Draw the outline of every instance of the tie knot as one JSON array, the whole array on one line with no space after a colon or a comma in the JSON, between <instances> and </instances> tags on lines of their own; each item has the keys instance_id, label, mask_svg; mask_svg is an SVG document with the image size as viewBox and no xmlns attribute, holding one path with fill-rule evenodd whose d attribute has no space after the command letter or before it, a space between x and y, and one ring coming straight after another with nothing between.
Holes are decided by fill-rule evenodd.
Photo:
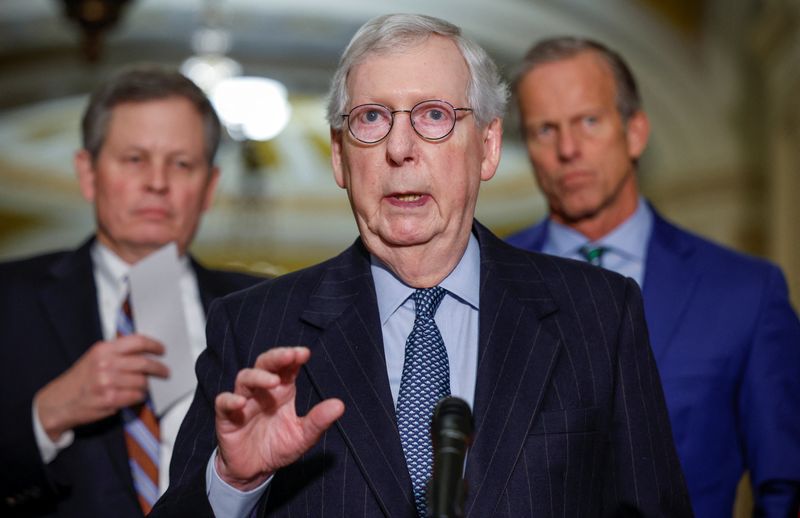
<instances>
[{"instance_id":1,"label":"tie knot","mask_svg":"<svg viewBox=\"0 0 800 518\"><path fill-rule=\"evenodd\" d=\"M585 245L580 248L579 252L589 263L597 266L601 266L602 264L601 260L603 255L609 248L602 246L597 246Z\"/></svg>"},{"instance_id":2,"label":"tie knot","mask_svg":"<svg viewBox=\"0 0 800 518\"><path fill-rule=\"evenodd\" d=\"M422 289L417 289L412 296L415 302L415 308L416 316L432 319L434 316L446 292L446 290L436 285L435 287Z\"/></svg>"}]
</instances>

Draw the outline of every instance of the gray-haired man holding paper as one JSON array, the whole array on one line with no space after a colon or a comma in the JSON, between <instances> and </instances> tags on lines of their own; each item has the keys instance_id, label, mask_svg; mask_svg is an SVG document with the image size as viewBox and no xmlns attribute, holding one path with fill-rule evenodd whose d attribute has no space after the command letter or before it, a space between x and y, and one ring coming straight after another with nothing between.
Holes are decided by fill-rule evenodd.
<instances>
[{"instance_id":1,"label":"gray-haired man holding paper","mask_svg":"<svg viewBox=\"0 0 800 518\"><path fill-rule=\"evenodd\" d=\"M95 236L78 248L0 265L0 409L5 424L0 429L0 460L1 514L32 516L95 516L142 517L165 487L172 445L191 398L194 381L193 361L205 347L205 312L212 299L256 282L251 276L206 270L186 255L202 215L211 203L220 172L212 163L220 136L220 122L202 91L179 73L140 67L121 74L94 92L83 119L83 147L74 158L82 195L93 204L97 226ZM154 385L149 382L157 378L183 382Z\"/></svg>"}]
</instances>

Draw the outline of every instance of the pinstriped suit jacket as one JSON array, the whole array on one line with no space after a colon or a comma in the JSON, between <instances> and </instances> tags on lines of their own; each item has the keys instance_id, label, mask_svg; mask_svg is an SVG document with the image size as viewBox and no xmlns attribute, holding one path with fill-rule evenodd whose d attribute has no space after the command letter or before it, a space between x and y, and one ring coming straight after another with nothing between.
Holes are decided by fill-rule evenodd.
<instances>
[{"instance_id":1,"label":"pinstriped suit jacket","mask_svg":"<svg viewBox=\"0 0 800 518\"><path fill-rule=\"evenodd\" d=\"M648 342L639 290L632 281L588 265L511 248L476 222L474 229L481 247L479 359L474 412L476 432L465 470L469 488L466 506L468 516L691 516L690 504L673 443L659 379ZM151 516L198 516L211 514L205 494L204 468L215 445L213 402L219 391L232 389L236 373L270 346L306 344L313 354L297 379L297 407L301 414L323 398L338 397L346 404L345 414L304 457L276 474L259 508L267 516L414 517L412 490L396 425L383 352L382 337L368 253L359 240L351 248L325 263L278 278L220 300L212 309L208 323L209 347L197 363L198 391L180 433L171 465L171 486Z\"/></svg>"}]
</instances>

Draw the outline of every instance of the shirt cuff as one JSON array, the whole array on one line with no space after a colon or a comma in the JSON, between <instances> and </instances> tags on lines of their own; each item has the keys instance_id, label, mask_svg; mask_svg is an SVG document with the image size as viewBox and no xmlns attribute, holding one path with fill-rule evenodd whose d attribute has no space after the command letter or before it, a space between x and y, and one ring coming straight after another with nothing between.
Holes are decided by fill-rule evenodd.
<instances>
[{"instance_id":1,"label":"shirt cuff","mask_svg":"<svg viewBox=\"0 0 800 518\"><path fill-rule=\"evenodd\" d=\"M257 487L248 491L241 491L231 486L221 479L216 470L215 460L218 451L215 447L207 464L206 475L206 490L209 502L216 516L237 517L251 516L260 498L271 481L274 475L270 477Z\"/></svg>"},{"instance_id":2,"label":"shirt cuff","mask_svg":"<svg viewBox=\"0 0 800 518\"><path fill-rule=\"evenodd\" d=\"M36 404L34 399L32 406L32 416L35 439L42 459L45 464L52 462L60 452L71 445L74 441L74 432L70 429L63 433L56 442L53 442L45 431L38 416Z\"/></svg>"}]
</instances>

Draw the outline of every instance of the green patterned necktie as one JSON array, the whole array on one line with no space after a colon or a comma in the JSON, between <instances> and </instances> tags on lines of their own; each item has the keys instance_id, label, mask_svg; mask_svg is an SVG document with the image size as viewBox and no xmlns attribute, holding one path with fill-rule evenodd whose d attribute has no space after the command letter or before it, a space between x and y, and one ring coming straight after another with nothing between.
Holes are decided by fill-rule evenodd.
<instances>
[{"instance_id":1,"label":"green patterned necktie","mask_svg":"<svg viewBox=\"0 0 800 518\"><path fill-rule=\"evenodd\" d=\"M579 248L579 253L584 257L586 261L593 265L602 267L602 255L609 249L603 246L594 246L586 245Z\"/></svg>"}]
</instances>

